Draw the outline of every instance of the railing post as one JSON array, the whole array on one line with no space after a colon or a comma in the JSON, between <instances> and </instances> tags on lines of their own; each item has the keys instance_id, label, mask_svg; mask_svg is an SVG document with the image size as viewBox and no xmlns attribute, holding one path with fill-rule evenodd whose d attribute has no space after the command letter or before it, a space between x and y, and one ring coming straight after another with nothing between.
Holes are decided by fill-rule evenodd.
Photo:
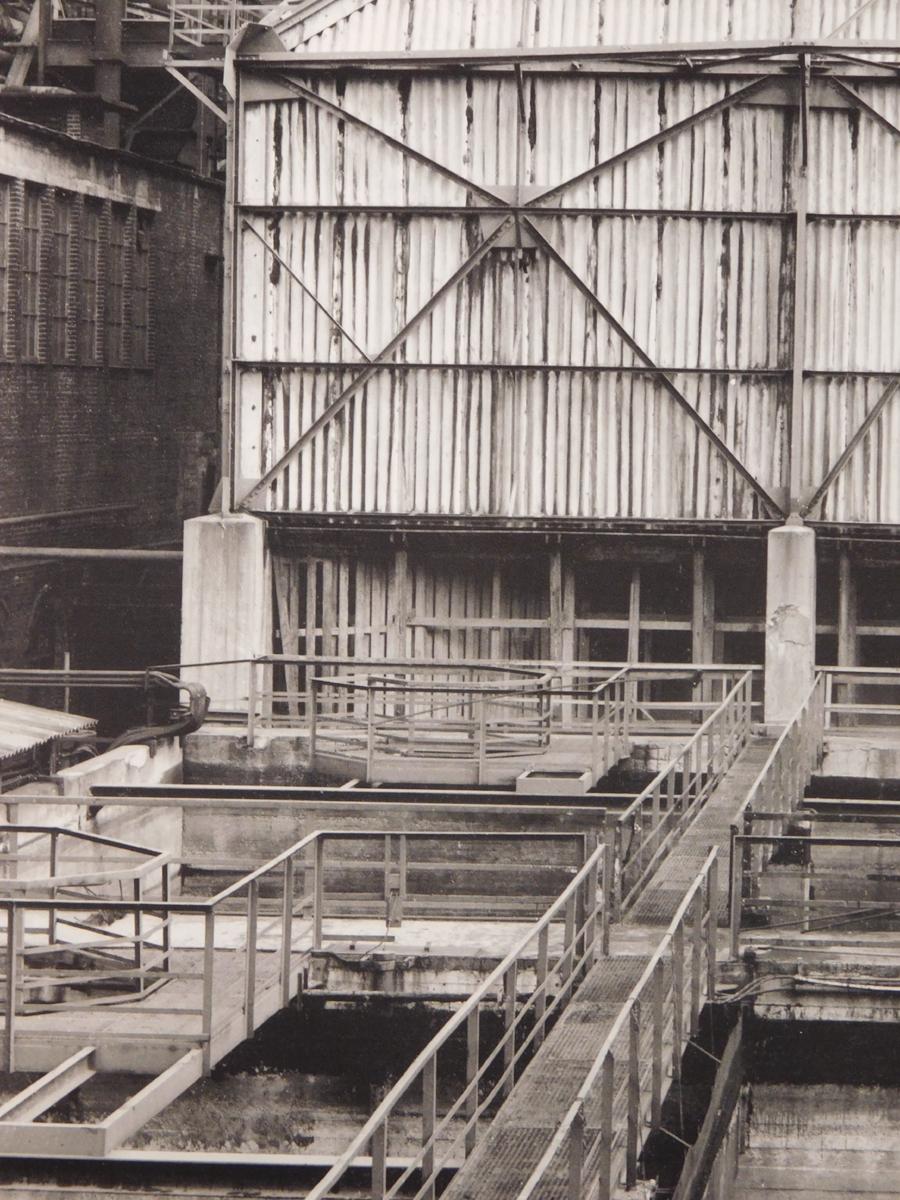
<instances>
[{"instance_id":1,"label":"railing post","mask_svg":"<svg viewBox=\"0 0 900 1200\"><path fill-rule=\"evenodd\" d=\"M611 762L611 738L613 735L611 728L611 708L610 697L607 691L604 691L604 698L603 754L604 754L602 766L601 775L605 775L610 768Z\"/></svg>"},{"instance_id":2,"label":"railing post","mask_svg":"<svg viewBox=\"0 0 900 1200\"><path fill-rule=\"evenodd\" d=\"M133 925L135 939L133 957L134 966L137 972L137 992L142 991L144 982L143 969L142 915L141 909L136 909L134 913ZM140 904L142 900L142 878L133 879L132 895L135 902Z\"/></svg>"},{"instance_id":3,"label":"railing post","mask_svg":"<svg viewBox=\"0 0 900 1200\"><path fill-rule=\"evenodd\" d=\"M673 988L673 1017L672 1076L674 1081L679 1081L681 1077L681 1063L684 1041L684 935L683 924L679 922L674 929L671 944Z\"/></svg>"},{"instance_id":4,"label":"railing post","mask_svg":"<svg viewBox=\"0 0 900 1200\"><path fill-rule=\"evenodd\" d=\"M599 699L596 690L592 694L591 723L591 747L592 769L592 782L596 783L601 776L599 757Z\"/></svg>"},{"instance_id":5,"label":"railing post","mask_svg":"<svg viewBox=\"0 0 900 1200\"><path fill-rule=\"evenodd\" d=\"M600 1094L600 1150L598 1168L599 1200L611 1200L612 1190L612 1144L614 1131L613 1122L615 1070L615 1061L612 1051L608 1052L601 1069Z\"/></svg>"},{"instance_id":6,"label":"railing post","mask_svg":"<svg viewBox=\"0 0 900 1200\"><path fill-rule=\"evenodd\" d=\"M574 965L576 957L576 931L577 925L576 896L569 896L565 904L564 921L564 935L563 952L560 962L560 987L563 992L570 990Z\"/></svg>"},{"instance_id":7,"label":"railing post","mask_svg":"<svg viewBox=\"0 0 900 1200\"><path fill-rule=\"evenodd\" d=\"M583 1101L581 1102L576 1113L569 1130L568 1171L568 1200L582 1200L584 1179L585 1137L585 1117Z\"/></svg>"},{"instance_id":8,"label":"railing post","mask_svg":"<svg viewBox=\"0 0 900 1200\"><path fill-rule=\"evenodd\" d=\"M307 669L307 720L310 767L315 766L317 735L318 682L312 673L312 668L308 664Z\"/></svg>"},{"instance_id":9,"label":"railing post","mask_svg":"<svg viewBox=\"0 0 900 1200\"><path fill-rule=\"evenodd\" d=\"M372 1200L383 1200L387 1189L387 1161L388 1117L386 1117L373 1133L371 1141L371 1157L372 1161L371 1174L371 1192Z\"/></svg>"},{"instance_id":10,"label":"railing post","mask_svg":"<svg viewBox=\"0 0 900 1200\"><path fill-rule=\"evenodd\" d=\"M515 1079L515 1024L517 993L517 962L512 962L504 974L504 1007L503 1020L504 1024L503 1071L503 1082L501 1094L504 1099L511 1093Z\"/></svg>"},{"instance_id":11,"label":"railing post","mask_svg":"<svg viewBox=\"0 0 900 1200\"><path fill-rule=\"evenodd\" d=\"M172 914L164 908L161 936L162 950L163 954L161 966L164 971L168 972L170 967L171 931ZM170 896L169 863L164 863L161 872L161 899L164 904L168 904Z\"/></svg>"},{"instance_id":12,"label":"railing post","mask_svg":"<svg viewBox=\"0 0 900 1200\"><path fill-rule=\"evenodd\" d=\"M605 958L610 954L610 934L613 915L615 866L613 817L609 814L606 819L604 834L604 851L602 881L601 938L601 953Z\"/></svg>"},{"instance_id":13,"label":"railing post","mask_svg":"<svg viewBox=\"0 0 900 1200\"><path fill-rule=\"evenodd\" d=\"M261 701L261 718L264 728L273 728L274 699L274 665L269 659L262 663L263 681L263 687Z\"/></svg>"},{"instance_id":14,"label":"railing post","mask_svg":"<svg viewBox=\"0 0 900 1200\"><path fill-rule=\"evenodd\" d=\"M594 845L591 854L593 863L586 876L584 884L585 894L586 925L585 940L586 968L590 968L596 960L596 950L597 932L596 928L597 918L599 882L599 863L598 846Z\"/></svg>"},{"instance_id":15,"label":"railing post","mask_svg":"<svg viewBox=\"0 0 900 1200\"><path fill-rule=\"evenodd\" d=\"M707 907L708 913L707 936L707 996L710 1001L714 1000L717 992L717 953L718 931L718 860L716 856L710 863L707 876Z\"/></svg>"},{"instance_id":16,"label":"railing post","mask_svg":"<svg viewBox=\"0 0 900 1200\"><path fill-rule=\"evenodd\" d=\"M251 1038L255 1030L255 1006L258 898L259 887L258 880L253 879L248 886L246 925L245 997L244 1002L246 1037Z\"/></svg>"},{"instance_id":17,"label":"railing post","mask_svg":"<svg viewBox=\"0 0 900 1200\"><path fill-rule=\"evenodd\" d=\"M465 1113L467 1125L465 1136L465 1152L466 1158L475 1149L478 1133L477 1125L479 1112L478 1079L480 1064L480 1007L477 1003L467 1016L466 1036L467 1040L466 1081L468 1091L465 1106Z\"/></svg>"},{"instance_id":18,"label":"railing post","mask_svg":"<svg viewBox=\"0 0 900 1200\"><path fill-rule=\"evenodd\" d=\"M375 704L374 700L375 690L371 682L367 680L366 692L367 702L367 725L366 764L367 782L371 784L374 780L375 742Z\"/></svg>"},{"instance_id":19,"label":"railing post","mask_svg":"<svg viewBox=\"0 0 900 1200\"><path fill-rule=\"evenodd\" d=\"M325 839L321 835L316 838L314 845L313 888L313 911L312 946L314 950L320 950L322 946L324 911L325 877Z\"/></svg>"},{"instance_id":20,"label":"railing post","mask_svg":"<svg viewBox=\"0 0 900 1200\"><path fill-rule=\"evenodd\" d=\"M6 1004L5 1035L5 1068L10 1074L15 1071L15 1037L18 979L17 910L13 904L6 904Z\"/></svg>"},{"instance_id":21,"label":"railing post","mask_svg":"<svg viewBox=\"0 0 900 1200\"><path fill-rule=\"evenodd\" d=\"M661 1124L663 1076L664 1011L665 993L664 961L661 957L655 964L653 975L653 1019L651 1117L651 1122L654 1128Z\"/></svg>"},{"instance_id":22,"label":"railing post","mask_svg":"<svg viewBox=\"0 0 900 1200\"><path fill-rule=\"evenodd\" d=\"M294 859L290 857L284 861L281 959L279 968L282 1008L287 1006L291 997L291 967L294 895Z\"/></svg>"},{"instance_id":23,"label":"railing post","mask_svg":"<svg viewBox=\"0 0 900 1200\"><path fill-rule=\"evenodd\" d=\"M211 1055L215 954L215 911L211 908L206 911L204 925L203 987L202 1002L202 1030L204 1037L202 1052L203 1074L208 1075L211 1068Z\"/></svg>"},{"instance_id":24,"label":"railing post","mask_svg":"<svg viewBox=\"0 0 900 1200\"><path fill-rule=\"evenodd\" d=\"M544 1020L547 1002L548 953L549 947L549 926L544 924L538 935L536 974L535 1025L534 1045L536 1051L544 1041Z\"/></svg>"},{"instance_id":25,"label":"railing post","mask_svg":"<svg viewBox=\"0 0 900 1200\"><path fill-rule=\"evenodd\" d=\"M422 1156L420 1186L417 1196L427 1200L435 1200L435 1158L434 1133L437 1121L437 1054L436 1050L423 1067L422 1086L423 1090L422 1113Z\"/></svg>"},{"instance_id":26,"label":"railing post","mask_svg":"<svg viewBox=\"0 0 900 1200\"><path fill-rule=\"evenodd\" d=\"M632 1189L637 1181L637 1163L639 1143L640 1115L640 1001L635 999L632 1003L629 1015L629 1032L626 1147L626 1189Z\"/></svg>"},{"instance_id":27,"label":"railing post","mask_svg":"<svg viewBox=\"0 0 900 1200\"><path fill-rule=\"evenodd\" d=\"M248 703L247 726L247 747L252 750L255 746L257 691L256 660L250 660L248 664Z\"/></svg>"},{"instance_id":28,"label":"railing post","mask_svg":"<svg viewBox=\"0 0 900 1200\"><path fill-rule=\"evenodd\" d=\"M738 843L738 825L730 825L730 857L729 902L730 953L731 959L737 959L739 951L739 937L741 920L742 884L742 851Z\"/></svg>"},{"instance_id":29,"label":"railing post","mask_svg":"<svg viewBox=\"0 0 900 1200\"><path fill-rule=\"evenodd\" d=\"M55 877L57 871L58 851L58 832L54 829L50 836L50 877ZM56 940L56 908L51 904L48 910L48 943L52 946ZM50 897L51 901L56 898L57 890L54 885L50 890Z\"/></svg>"},{"instance_id":30,"label":"railing post","mask_svg":"<svg viewBox=\"0 0 900 1200\"><path fill-rule=\"evenodd\" d=\"M699 1022L701 1007L703 952L703 887L698 887L695 893L692 908L692 922L691 987L690 1033L693 1038L699 1032Z\"/></svg>"},{"instance_id":31,"label":"railing post","mask_svg":"<svg viewBox=\"0 0 900 1200\"><path fill-rule=\"evenodd\" d=\"M485 781L487 749L486 745L487 729L487 712L486 707L487 697L482 694L479 698L479 713L477 759L477 782L480 787Z\"/></svg>"}]
</instances>

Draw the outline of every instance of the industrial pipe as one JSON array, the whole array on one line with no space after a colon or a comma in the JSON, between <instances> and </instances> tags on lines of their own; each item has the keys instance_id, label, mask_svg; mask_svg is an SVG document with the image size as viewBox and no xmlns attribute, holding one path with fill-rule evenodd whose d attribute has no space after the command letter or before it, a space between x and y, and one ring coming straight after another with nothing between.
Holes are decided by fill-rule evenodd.
<instances>
[{"instance_id":1,"label":"industrial pipe","mask_svg":"<svg viewBox=\"0 0 900 1200\"><path fill-rule=\"evenodd\" d=\"M121 548L85 548L18 546L0 546L0 557L82 559L132 560L159 561L180 561L183 556L182 550L172 550Z\"/></svg>"}]
</instances>

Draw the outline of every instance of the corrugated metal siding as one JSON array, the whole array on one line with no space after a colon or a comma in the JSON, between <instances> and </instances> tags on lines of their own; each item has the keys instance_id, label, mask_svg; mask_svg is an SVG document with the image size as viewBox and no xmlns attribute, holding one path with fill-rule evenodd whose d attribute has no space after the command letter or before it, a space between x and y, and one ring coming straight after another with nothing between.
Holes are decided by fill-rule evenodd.
<instances>
[{"instance_id":1,"label":"corrugated metal siding","mask_svg":"<svg viewBox=\"0 0 900 1200\"><path fill-rule=\"evenodd\" d=\"M729 470L706 438L656 383L640 375L494 370L470 372L428 370L408 377L392 371L379 374L286 472L274 491L272 507L280 510L675 518L755 517L763 515L748 488ZM765 485L773 486L783 473L786 416L783 387L742 377L685 376L675 378L689 400ZM262 440L245 427L242 475L253 479L324 407L330 391L350 376L277 369L245 376L243 406L246 427L259 411L274 413Z\"/></svg>"},{"instance_id":2,"label":"corrugated metal siding","mask_svg":"<svg viewBox=\"0 0 900 1200\"><path fill-rule=\"evenodd\" d=\"M40 746L58 737L90 729L96 725L96 720L73 714L0 699L0 761L10 758Z\"/></svg>"},{"instance_id":3,"label":"corrugated metal siding","mask_svg":"<svg viewBox=\"0 0 900 1200\"><path fill-rule=\"evenodd\" d=\"M286 23L284 37L292 49L304 43L311 50L334 50L508 48L520 45L541 47L591 45L613 45L722 40L773 40L827 36L858 10L862 0L440 0L376 0L346 18L344 0L336 0L331 18L322 13L306 25ZM894 38L900 34L900 11L894 0L879 0L852 21L841 37Z\"/></svg>"},{"instance_id":4,"label":"corrugated metal siding","mask_svg":"<svg viewBox=\"0 0 900 1200\"><path fill-rule=\"evenodd\" d=\"M381 372L294 462L265 502L286 510L708 519L762 515L758 502L658 383L634 370L641 362L539 248L518 259L503 249L491 253L411 334L394 358L422 369ZM534 216L536 226L656 362L672 371L685 395L770 493L787 486L786 435L792 316L793 196L790 165L796 131L793 111L780 105L746 104L721 112L554 199L562 207L686 210L684 215ZM368 355L375 355L454 272L493 226L491 217L413 214L406 206L471 207L484 203L474 191L409 158L371 134L297 99L245 103L241 200L266 205L386 206L395 213L284 213L249 218ZM546 190L719 99L735 84L722 80L630 80L569 75L525 77L527 135L518 158L518 98L514 80L476 76L324 79L297 74L298 81L481 186L508 194L518 178L531 189ZM809 223L806 367L820 374L806 383L803 474L810 489L819 484L883 384L864 373L900 370L896 325L900 226L870 217L900 214L900 140L865 115L845 109L815 107L810 118L809 208L813 214L848 214ZM237 371L238 474L257 479L350 381L363 358L246 230L239 241L237 354L251 364ZM538 36L548 44L711 37L725 17L727 37L796 36L801 10L796 4L542 4ZM413 45L516 44L522 20L521 3L424 5L420 0L374 0L317 40L347 48L350 29L364 29L366 48ZM821 509L829 519L894 522L899 518L887 461L894 400ZM846 34L895 37L900 6L872 5ZM802 11L813 35L829 32L855 8L849 4L806 3ZM862 98L900 126L900 87L875 83L857 86Z\"/></svg>"}]
</instances>

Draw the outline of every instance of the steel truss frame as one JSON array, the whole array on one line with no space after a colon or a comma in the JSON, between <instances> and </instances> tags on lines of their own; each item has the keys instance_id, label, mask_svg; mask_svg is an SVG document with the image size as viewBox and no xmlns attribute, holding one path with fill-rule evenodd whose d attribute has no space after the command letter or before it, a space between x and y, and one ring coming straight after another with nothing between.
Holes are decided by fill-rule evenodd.
<instances>
[{"instance_id":1,"label":"steel truss frame","mask_svg":"<svg viewBox=\"0 0 900 1200\"><path fill-rule=\"evenodd\" d=\"M379 54L353 57L355 69L399 68L433 71L446 64L473 70L502 63L513 68L521 94L524 64L587 57L605 66L663 58L671 75L688 55L692 72L721 63L727 54L746 63L763 61L771 69L713 102L560 183L525 198L521 174L521 155L512 199L463 175L283 73L284 66L345 68L350 60L339 54L297 56L279 52L239 52L240 65L259 85L268 78L279 96L294 95L339 121L350 124L464 189L477 204L434 210L447 215L493 218L490 230L470 255L379 352L370 356L243 214L282 211L322 211L323 206L235 206L241 215L234 225L250 230L362 357L363 362L341 364L344 370L358 370L355 377L237 502L238 509L253 511L262 492L273 484L316 435L337 416L378 370L394 368L390 358L442 299L470 273L498 241L513 228L517 245L531 245L548 257L639 360L638 370L656 379L658 383L758 497L765 516L781 519L790 513L807 516L821 504L860 444L871 432L900 385L891 375L884 394L872 407L820 484L801 495L802 393L805 377L805 272L808 224L826 214L809 214L807 196L808 122L813 71L844 106L856 109L897 138L900 129L824 68L836 53L845 75L851 48L858 62L862 53L900 53L900 43L844 43L834 40L823 43L743 43L553 51L468 52L464 55ZM674 382L675 368L659 366L537 227L534 218L582 215L633 215L637 210L546 207L554 200L617 165L742 102L751 100L771 83L774 65L792 72L799 135L795 144L795 211L765 213L721 213L722 218L791 222L795 228L791 276L793 319L791 364L767 374L791 379L789 481L786 500L770 493L699 413ZM418 211L415 206L373 206L377 212ZM518 138L526 136L525 109L520 103ZM896 80L896 65L877 62ZM668 215L661 210L647 209L638 215ZM684 215L709 217L717 214L688 211ZM873 219L891 219L889 214L873 214ZM230 462L223 473L231 477ZM857 217L869 214L834 214Z\"/></svg>"}]
</instances>

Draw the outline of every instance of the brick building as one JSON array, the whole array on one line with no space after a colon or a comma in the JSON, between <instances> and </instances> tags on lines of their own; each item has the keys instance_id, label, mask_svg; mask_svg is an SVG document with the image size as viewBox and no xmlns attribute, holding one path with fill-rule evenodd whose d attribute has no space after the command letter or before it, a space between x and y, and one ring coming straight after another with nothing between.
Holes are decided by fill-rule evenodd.
<instances>
[{"instance_id":1,"label":"brick building","mask_svg":"<svg viewBox=\"0 0 900 1200\"><path fill-rule=\"evenodd\" d=\"M184 171L0 115L0 542L9 547L161 547L178 545L182 520L205 510L215 485L221 283L221 185ZM68 649L74 666L137 665L177 652L179 580L178 562L112 562L101 559L19 558L0 556L0 664L60 665Z\"/></svg>"}]
</instances>

